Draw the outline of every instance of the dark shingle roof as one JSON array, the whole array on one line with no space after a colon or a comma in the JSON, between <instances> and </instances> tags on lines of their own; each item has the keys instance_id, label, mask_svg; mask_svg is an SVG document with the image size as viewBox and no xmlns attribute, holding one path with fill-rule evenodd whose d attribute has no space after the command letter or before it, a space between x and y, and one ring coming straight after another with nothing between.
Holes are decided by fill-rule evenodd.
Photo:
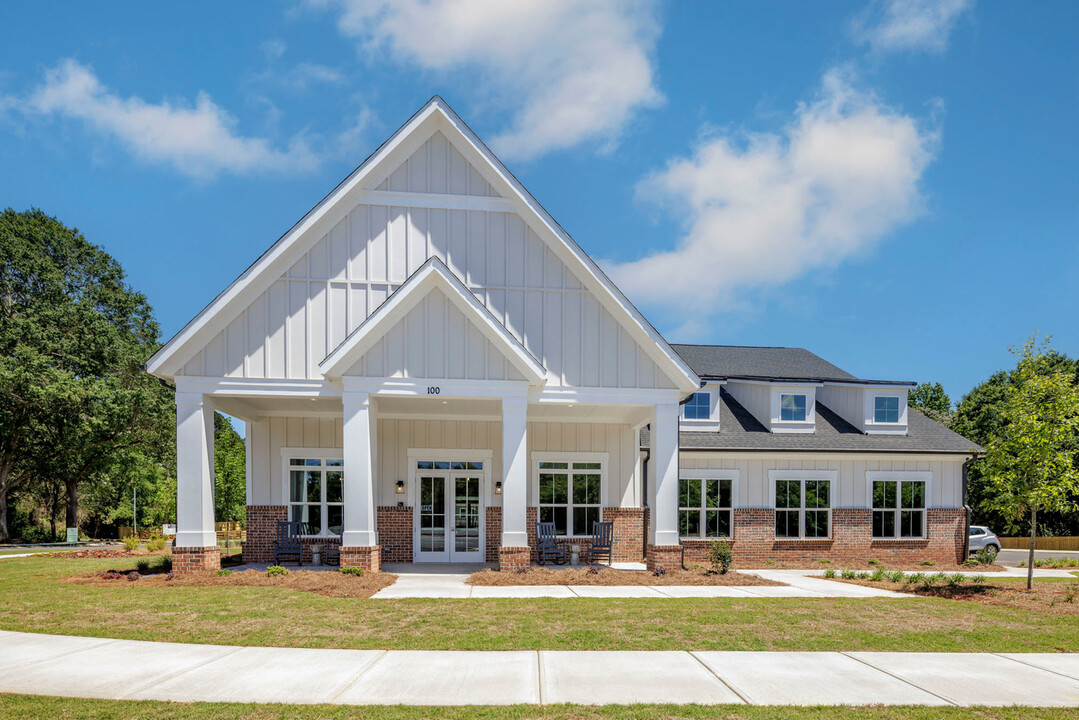
<instances>
[{"instance_id":1,"label":"dark shingle roof","mask_svg":"<svg viewBox=\"0 0 1079 720\"><path fill-rule=\"evenodd\" d=\"M858 380L855 376L803 348L671 344L673 348L698 376L717 378L739 377L744 378L822 380Z\"/></svg>"},{"instance_id":2,"label":"dark shingle roof","mask_svg":"<svg viewBox=\"0 0 1079 720\"><path fill-rule=\"evenodd\" d=\"M697 450L802 451L953 453L963 454L982 450L977 445L912 408L908 410L908 431L906 435L864 434L818 400L816 404L816 425L814 433L772 433L729 394L721 389L719 432L680 432L680 447L684 450ZM648 439L644 434L642 443Z\"/></svg>"}]
</instances>

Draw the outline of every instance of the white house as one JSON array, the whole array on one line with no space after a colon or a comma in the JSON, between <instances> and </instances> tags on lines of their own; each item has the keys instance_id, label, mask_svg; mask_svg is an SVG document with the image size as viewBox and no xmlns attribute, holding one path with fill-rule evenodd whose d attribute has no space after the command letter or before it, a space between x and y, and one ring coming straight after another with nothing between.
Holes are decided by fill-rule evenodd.
<instances>
[{"instance_id":1,"label":"white house","mask_svg":"<svg viewBox=\"0 0 1079 720\"><path fill-rule=\"evenodd\" d=\"M561 536L586 540L596 519L614 521L615 558L670 566L704 550L713 537L726 536L744 557L914 553L956 556L964 537L962 465L972 445L905 406L908 384L864 382L802 350L686 346L671 347L450 108L436 96L149 360L148 371L175 384L177 409L178 529L174 554L177 571L219 567L212 513L213 410L246 420L248 533L244 559L267 562L279 520L307 522L313 544L339 538L342 564L377 569L383 561L490 561L509 569L528 565L537 519L554 521Z\"/></svg>"}]
</instances>

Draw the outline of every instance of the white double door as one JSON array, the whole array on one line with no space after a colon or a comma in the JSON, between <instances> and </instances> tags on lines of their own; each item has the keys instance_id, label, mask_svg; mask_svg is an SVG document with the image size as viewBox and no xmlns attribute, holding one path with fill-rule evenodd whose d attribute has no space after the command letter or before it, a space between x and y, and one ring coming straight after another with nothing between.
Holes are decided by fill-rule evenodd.
<instances>
[{"instance_id":1,"label":"white double door","mask_svg":"<svg viewBox=\"0 0 1079 720\"><path fill-rule=\"evenodd\" d=\"M418 493L414 558L416 562L483 562L485 558L483 525L484 519L482 495L483 477L482 472L417 470L416 478Z\"/></svg>"}]
</instances>

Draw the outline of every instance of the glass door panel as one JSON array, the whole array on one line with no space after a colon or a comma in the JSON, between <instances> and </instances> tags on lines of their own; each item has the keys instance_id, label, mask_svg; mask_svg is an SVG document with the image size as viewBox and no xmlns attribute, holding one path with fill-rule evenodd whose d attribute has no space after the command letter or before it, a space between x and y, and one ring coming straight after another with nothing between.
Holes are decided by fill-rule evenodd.
<instances>
[{"instance_id":1,"label":"glass door panel","mask_svg":"<svg viewBox=\"0 0 1079 720\"><path fill-rule=\"evenodd\" d=\"M419 519L419 552L424 553L443 553L447 550L446 533L445 503L446 499L446 478L437 476L420 476L419 481L420 498Z\"/></svg>"},{"instance_id":2,"label":"glass door panel","mask_svg":"<svg viewBox=\"0 0 1079 720\"><path fill-rule=\"evenodd\" d=\"M476 477L469 477L459 476L454 478L454 497L453 501L455 538L454 545L454 555L480 553L480 479Z\"/></svg>"}]
</instances>

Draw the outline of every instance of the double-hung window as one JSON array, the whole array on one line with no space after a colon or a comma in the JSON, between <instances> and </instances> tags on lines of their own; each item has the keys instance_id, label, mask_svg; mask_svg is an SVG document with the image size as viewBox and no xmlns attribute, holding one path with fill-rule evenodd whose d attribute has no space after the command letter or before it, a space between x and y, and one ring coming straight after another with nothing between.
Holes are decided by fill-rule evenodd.
<instances>
[{"instance_id":1,"label":"double-hung window","mask_svg":"<svg viewBox=\"0 0 1079 720\"><path fill-rule=\"evenodd\" d=\"M895 396L876 396L874 399L874 423L899 423L899 398Z\"/></svg>"},{"instance_id":2,"label":"double-hung window","mask_svg":"<svg viewBox=\"0 0 1079 720\"><path fill-rule=\"evenodd\" d=\"M780 397L780 421L805 422L807 415L807 396L804 394L791 394L783 393Z\"/></svg>"},{"instance_id":3,"label":"double-hung window","mask_svg":"<svg viewBox=\"0 0 1079 720\"><path fill-rule=\"evenodd\" d=\"M307 535L341 535L343 520L343 462L340 458L294 457L289 459L288 499L290 520L305 523Z\"/></svg>"},{"instance_id":4,"label":"double-hung window","mask_svg":"<svg viewBox=\"0 0 1079 720\"><path fill-rule=\"evenodd\" d=\"M601 486L603 469L601 462L541 461L538 465L539 521L555 523L556 535L570 535L577 536L592 535L592 524L601 519L602 494Z\"/></svg>"},{"instance_id":5,"label":"double-hung window","mask_svg":"<svg viewBox=\"0 0 1079 720\"><path fill-rule=\"evenodd\" d=\"M775 478L775 533L777 538L798 539L828 538L830 534L831 498L832 481L828 479L802 478L784 478Z\"/></svg>"},{"instance_id":6,"label":"double-hung window","mask_svg":"<svg viewBox=\"0 0 1079 720\"><path fill-rule=\"evenodd\" d=\"M683 417L687 420L706 420L710 419L710 393L706 392L695 392L684 405Z\"/></svg>"},{"instance_id":7,"label":"double-hung window","mask_svg":"<svg viewBox=\"0 0 1079 720\"><path fill-rule=\"evenodd\" d=\"M921 538L925 536L925 522L927 487L927 479L919 476L870 476L872 498L873 524L873 538Z\"/></svg>"},{"instance_id":8,"label":"double-hung window","mask_svg":"<svg viewBox=\"0 0 1079 720\"><path fill-rule=\"evenodd\" d=\"M684 538L707 538L730 537L732 525L732 508L733 480L729 478L679 478L679 520L680 536Z\"/></svg>"}]
</instances>

